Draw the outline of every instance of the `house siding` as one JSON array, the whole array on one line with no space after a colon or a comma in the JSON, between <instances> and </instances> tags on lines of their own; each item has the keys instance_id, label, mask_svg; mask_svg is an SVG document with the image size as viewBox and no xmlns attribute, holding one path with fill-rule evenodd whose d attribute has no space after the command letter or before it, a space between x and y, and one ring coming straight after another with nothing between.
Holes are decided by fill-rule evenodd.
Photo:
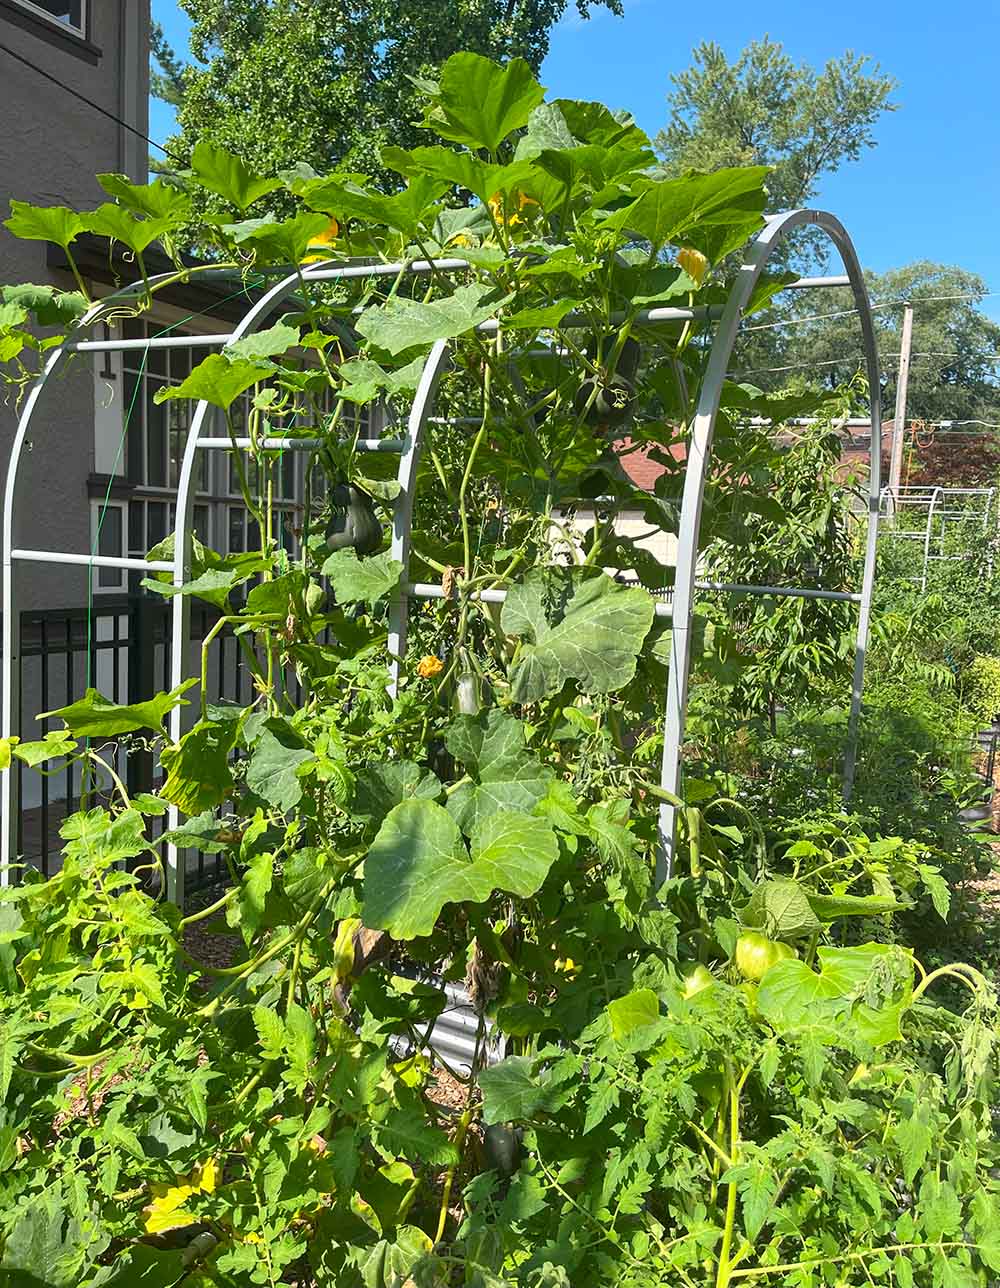
<instances>
[{"instance_id":1,"label":"house siding","mask_svg":"<svg viewBox=\"0 0 1000 1288\"><path fill-rule=\"evenodd\" d=\"M0 49L5 127L0 142L0 207L5 216L10 198L38 204L91 208L106 198L94 175L114 170L144 182L149 168L146 141ZM0 0L0 43L144 135L148 132L148 66L149 0L88 0L88 29L84 40L11 0ZM91 540L87 478L94 468L95 381L93 361L78 357L45 391L32 421L31 450L24 456L19 482L15 543L56 550L87 551ZM41 566L21 571L16 589L21 608L73 606L86 602L87 571ZM46 243L19 241L0 227L0 284L28 282L74 288L70 274L50 268ZM0 409L0 454L4 475L18 416L9 395Z\"/></svg>"}]
</instances>

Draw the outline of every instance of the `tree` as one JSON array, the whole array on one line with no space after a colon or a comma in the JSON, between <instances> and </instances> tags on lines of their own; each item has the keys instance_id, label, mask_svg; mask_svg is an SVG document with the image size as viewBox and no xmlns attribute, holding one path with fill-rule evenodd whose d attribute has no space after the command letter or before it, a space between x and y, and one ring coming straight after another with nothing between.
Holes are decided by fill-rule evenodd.
<instances>
[{"instance_id":1,"label":"tree","mask_svg":"<svg viewBox=\"0 0 1000 1288\"><path fill-rule=\"evenodd\" d=\"M161 24L153 21L150 27L150 52L151 56L150 79L150 91L152 95L176 107L180 106L183 95L183 86L184 64L177 56L167 40Z\"/></svg>"},{"instance_id":2,"label":"tree","mask_svg":"<svg viewBox=\"0 0 1000 1288\"><path fill-rule=\"evenodd\" d=\"M863 150L874 146L873 127L884 112L896 109L889 99L897 84L867 58L848 51L840 59L830 60L821 73L805 63L796 65L779 44L766 37L747 46L733 63L715 42L704 42L694 50L692 67L672 77L673 87L667 98L671 121L655 140L668 170L676 174L688 169L711 171L727 166L765 164L774 167L767 183L772 211L800 206L814 196L821 176L836 170L846 161L858 160Z\"/></svg>"},{"instance_id":3,"label":"tree","mask_svg":"<svg viewBox=\"0 0 1000 1288\"><path fill-rule=\"evenodd\" d=\"M417 85L434 77L446 57L464 48L498 59L524 57L536 73L547 51L550 32L572 0L363 0L181 0L192 21L191 51L195 60L178 73L176 56L159 34L152 49L160 70L153 84L156 94L179 99L179 135L169 140L171 153L186 162L196 142L204 141L238 155L252 169L269 175L303 160L322 173L335 168L367 174L388 186L398 186L399 179L381 168L380 149L386 142L410 147L428 140L419 126L423 101ZM621 15L621 0L574 0L582 17L599 4Z\"/></svg>"},{"instance_id":4,"label":"tree","mask_svg":"<svg viewBox=\"0 0 1000 1288\"><path fill-rule=\"evenodd\" d=\"M978 419L1000 422L1000 389L997 384L1000 327L978 308L989 288L980 276L957 267L919 261L881 275L867 274L883 374L883 405L887 415L892 415L904 301L914 304L912 351L907 407L907 419L932 421ZM814 298L793 300L789 311L754 318L752 325L767 325L768 330L748 331L734 359L733 369L765 389L781 388L793 382L820 388L834 388L849 380L863 362L859 325L850 291L841 289L824 293L820 310ZM802 317L813 317L813 321L795 322Z\"/></svg>"}]
</instances>

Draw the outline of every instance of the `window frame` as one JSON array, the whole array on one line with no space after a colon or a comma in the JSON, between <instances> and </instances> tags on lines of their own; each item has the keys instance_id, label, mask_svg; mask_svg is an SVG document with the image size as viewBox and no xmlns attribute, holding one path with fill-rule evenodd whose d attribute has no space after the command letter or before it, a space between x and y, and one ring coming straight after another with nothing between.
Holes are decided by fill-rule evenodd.
<instances>
[{"instance_id":1,"label":"window frame","mask_svg":"<svg viewBox=\"0 0 1000 1288\"><path fill-rule=\"evenodd\" d=\"M83 41L88 41L90 10L89 0L78 0L80 7L80 25L70 22L55 16L34 0L10 0L14 7L22 9L27 13L49 24L58 31L69 34Z\"/></svg>"},{"instance_id":2,"label":"window frame","mask_svg":"<svg viewBox=\"0 0 1000 1288\"><path fill-rule=\"evenodd\" d=\"M100 537L103 531L102 516L113 510L118 512L119 532L119 547L112 557L124 558L128 545L129 501L114 499L99 499L91 498L91 549L100 556ZM120 595L128 591L128 570L124 568L116 569L96 565L91 565L91 590L93 595ZM117 572L118 576L115 585L102 584L102 578Z\"/></svg>"}]
</instances>

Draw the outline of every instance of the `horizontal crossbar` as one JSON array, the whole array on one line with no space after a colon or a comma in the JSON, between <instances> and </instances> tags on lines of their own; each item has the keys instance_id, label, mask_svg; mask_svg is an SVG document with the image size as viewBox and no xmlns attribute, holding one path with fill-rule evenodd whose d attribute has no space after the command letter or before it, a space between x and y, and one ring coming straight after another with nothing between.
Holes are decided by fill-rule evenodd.
<instances>
[{"instance_id":1,"label":"horizontal crossbar","mask_svg":"<svg viewBox=\"0 0 1000 1288\"><path fill-rule=\"evenodd\" d=\"M65 350L73 352L111 352L156 349L223 346L229 343L233 338L231 334L214 334L207 335L164 336L145 338L70 341L63 346Z\"/></svg>"},{"instance_id":2,"label":"horizontal crossbar","mask_svg":"<svg viewBox=\"0 0 1000 1288\"><path fill-rule=\"evenodd\" d=\"M13 549L10 557L16 561L102 567L141 571L173 571L174 567L173 562L161 561L150 561L138 558L118 557L62 552L26 549Z\"/></svg>"},{"instance_id":3,"label":"horizontal crossbar","mask_svg":"<svg viewBox=\"0 0 1000 1288\"><path fill-rule=\"evenodd\" d=\"M265 450L315 450L325 445L328 440L312 438L265 438L258 441L257 446ZM354 445L356 450L363 452L381 452L400 453L405 450L407 440L392 438L384 439L359 439ZM199 438L196 446L223 450L235 447L241 450L248 450L254 445L249 437L241 437L234 440L219 437Z\"/></svg>"},{"instance_id":4,"label":"horizontal crossbar","mask_svg":"<svg viewBox=\"0 0 1000 1288\"><path fill-rule=\"evenodd\" d=\"M851 285L849 276L843 275L836 275L832 276L825 276L803 277L793 282L786 284L783 289L799 290L806 289L847 287Z\"/></svg>"},{"instance_id":5,"label":"horizontal crossbar","mask_svg":"<svg viewBox=\"0 0 1000 1288\"><path fill-rule=\"evenodd\" d=\"M421 599L442 599L446 597L443 587L439 584L431 583L409 583L406 588L406 593L414 598ZM472 599L490 603L503 603L507 597L507 591L503 589L487 589L472 592ZM657 616L670 616L672 611L671 604L656 601L654 607Z\"/></svg>"},{"instance_id":6,"label":"horizontal crossbar","mask_svg":"<svg viewBox=\"0 0 1000 1288\"><path fill-rule=\"evenodd\" d=\"M695 584L699 590L715 591L723 593L743 593L765 597L775 597L829 600L856 603L861 603L862 596L858 593L806 588L795 588L745 584L732 584L698 580Z\"/></svg>"},{"instance_id":7,"label":"horizontal crossbar","mask_svg":"<svg viewBox=\"0 0 1000 1288\"><path fill-rule=\"evenodd\" d=\"M727 593L744 593L765 597L771 596L780 597L830 600L857 603L861 601L861 594L816 589L745 585L703 581L697 581L695 586L699 589ZM445 593L441 585L434 583L410 583L406 592L416 598L426 599L445 598ZM489 602L503 602L508 595L505 589L493 589L473 593L473 598ZM671 604L657 601L656 605L657 615L670 616Z\"/></svg>"},{"instance_id":8,"label":"horizontal crossbar","mask_svg":"<svg viewBox=\"0 0 1000 1288\"><path fill-rule=\"evenodd\" d=\"M416 260L405 266L398 263L382 264L345 265L337 267L328 267L311 270L307 268L302 270L302 277L308 281L338 280L361 277L378 276L397 276L404 267L412 274L423 275L436 271L447 272L460 271L471 267L468 261L455 258L430 261L426 260Z\"/></svg>"}]
</instances>

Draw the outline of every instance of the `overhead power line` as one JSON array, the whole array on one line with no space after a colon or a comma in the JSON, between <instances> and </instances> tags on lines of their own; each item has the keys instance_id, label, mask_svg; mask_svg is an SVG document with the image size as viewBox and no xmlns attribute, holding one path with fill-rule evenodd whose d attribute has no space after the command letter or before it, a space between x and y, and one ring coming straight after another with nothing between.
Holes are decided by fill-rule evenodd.
<instances>
[{"instance_id":1,"label":"overhead power line","mask_svg":"<svg viewBox=\"0 0 1000 1288\"><path fill-rule=\"evenodd\" d=\"M1000 291L936 296L923 296L912 300L900 299L870 305L872 312L901 307L909 304L916 309L925 303L962 300L973 300L978 301L1000 295ZM740 334L768 329L776 329L804 324L815 321L854 315L858 313L857 307L842 310L799 317L791 317L780 321L743 327Z\"/></svg>"},{"instance_id":2,"label":"overhead power line","mask_svg":"<svg viewBox=\"0 0 1000 1288\"><path fill-rule=\"evenodd\" d=\"M0 42L0 49L16 60L59 88L160 151L180 165L180 159L170 152L167 148L112 112L63 82L41 67Z\"/></svg>"}]
</instances>

